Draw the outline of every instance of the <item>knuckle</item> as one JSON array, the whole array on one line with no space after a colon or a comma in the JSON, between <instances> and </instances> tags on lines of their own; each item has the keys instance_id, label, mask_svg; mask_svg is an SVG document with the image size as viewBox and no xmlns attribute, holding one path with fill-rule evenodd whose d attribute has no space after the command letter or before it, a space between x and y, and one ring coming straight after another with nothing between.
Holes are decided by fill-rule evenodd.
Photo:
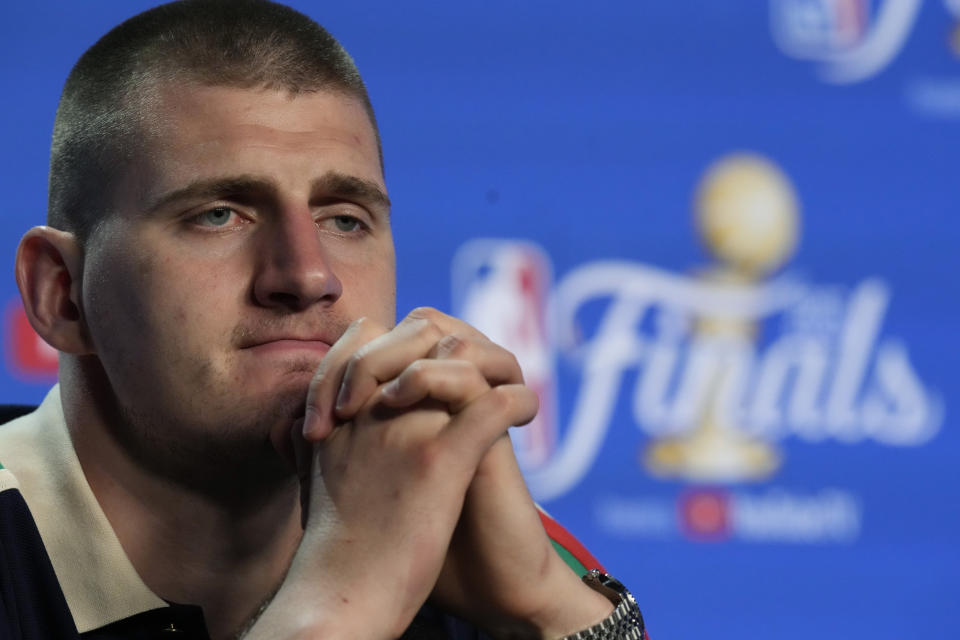
<instances>
[{"instance_id":1,"label":"knuckle","mask_svg":"<svg viewBox=\"0 0 960 640\"><path fill-rule=\"evenodd\" d=\"M464 363L464 376L467 381L467 384L472 388L481 391L482 393L486 393L494 387L490 385L486 378L480 370L474 366L468 363Z\"/></svg>"},{"instance_id":2,"label":"knuckle","mask_svg":"<svg viewBox=\"0 0 960 640\"><path fill-rule=\"evenodd\" d=\"M539 398L534 391L523 385L512 384L495 387L490 391L493 395L492 411L496 412L499 418L513 424L522 424L528 422L535 416L539 406Z\"/></svg>"},{"instance_id":3,"label":"knuckle","mask_svg":"<svg viewBox=\"0 0 960 640\"><path fill-rule=\"evenodd\" d=\"M361 336L376 337L386 332L386 328L375 320L367 317L361 317L351 323L351 327Z\"/></svg>"},{"instance_id":4,"label":"knuckle","mask_svg":"<svg viewBox=\"0 0 960 640\"><path fill-rule=\"evenodd\" d=\"M491 389L492 397L493 410L497 412L499 415L504 417L512 414L517 404L517 400L512 390L506 386L498 386Z\"/></svg>"},{"instance_id":5,"label":"knuckle","mask_svg":"<svg viewBox=\"0 0 960 640\"><path fill-rule=\"evenodd\" d=\"M461 373L470 378L475 382L489 386L481 368L473 361L467 359L455 360L459 365Z\"/></svg>"},{"instance_id":6,"label":"knuckle","mask_svg":"<svg viewBox=\"0 0 960 640\"><path fill-rule=\"evenodd\" d=\"M362 336L371 332L376 323L368 317L360 317L350 323L345 333L354 336Z\"/></svg>"},{"instance_id":7,"label":"knuckle","mask_svg":"<svg viewBox=\"0 0 960 640\"><path fill-rule=\"evenodd\" d=\"M369 345L364 345L358 349L348 358L346 371L348 375L364 374L369 368L369 359L370 349Z\"/></svg>"},{"instance_id":8,"label":"knuckle","mask_svg":"<svg viewBox=\"0 0 960 640\"><path fill-rule=\"evenodd\" d=\"M428 363L424 360L416 360L407 366L402 376L410 383L416 386L421 386L428 381L429 375L429 370Z\"/></svg>"},{"instance_id":9,"label":"knuckle","mask_svg":"<svg viewBox=\"0 0 960 640\"><path fill-rule=\"evenodd\" d=\"M505 360L509 366L519 378L522 382L523 378L522 369L516 355L509 351L501 347Z\"/></svg>"},{"instance_id":10,"label":"knuckle","mask_svg":"<svg viewBox=\"0 0 960 640\"><path fill-rule=\"evenodd\" d=\"M438 357L445 358L464 356L471 350L471 343L457 334L447 334L441 338L437 343L436 349Z\"/></svg>"},{"instance_id":11,"label":"knuckle","mask_svg":"<svg viewBox=\"0 0 960 640\"><path fill-rule=\"evenodd\" d=\"M441 327L431 320L428 321L422 326L421 331L427 338L427 340L435 343L444 337Z\"/></svg>"},{"instance_id":12,"label":"knuckle","mask_svg":"<svg viewBox=\"0 0 960 640\"><path fill-rule=\"evenodd\" d=\"M440 319L441 313L434 309L429 307L419 307L410 312L401 323L405 325L412 325L417 334L435 342L439 340L443 334L440 324Z\"/></svg>"},{"instance_id":13,"label":"knuckle","mask_svg":"<svg viewBox=\"0 0 960 640\"><path fill-rule=\"evenodd\" d=\"M433 322L437 320L443 314L436 309L431 307L424 306L413 309L408 315L407 318L418 320L427 320Z\"/></svg>"}]
</instances>

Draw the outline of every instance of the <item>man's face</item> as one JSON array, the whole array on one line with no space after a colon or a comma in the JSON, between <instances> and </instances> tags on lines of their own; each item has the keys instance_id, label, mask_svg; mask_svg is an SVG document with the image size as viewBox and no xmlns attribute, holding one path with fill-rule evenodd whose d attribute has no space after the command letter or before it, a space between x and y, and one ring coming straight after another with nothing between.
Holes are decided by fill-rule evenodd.
<instances>
[{"instance_id":1,"label":"man's face","mask_svg":"<svg viewBox=\"0 0 960 640\"><path fill-rule=\"evenodd\" d=\"M308 384L321 358L350 322L364 315L390 327L394 320L394 255L386 194L374 132L360 101L338 93L320 92L293 97L282 91L190 86L160 91L145 120L152 123L139 146L137 160L115 188L117 208L87 242L83 279L83 309L93 344L121 411L129 418L131 436L139 445L189 458L225 447L249 451L266 446L268 432L301 413Z\"/></svg>"}]
</instances>

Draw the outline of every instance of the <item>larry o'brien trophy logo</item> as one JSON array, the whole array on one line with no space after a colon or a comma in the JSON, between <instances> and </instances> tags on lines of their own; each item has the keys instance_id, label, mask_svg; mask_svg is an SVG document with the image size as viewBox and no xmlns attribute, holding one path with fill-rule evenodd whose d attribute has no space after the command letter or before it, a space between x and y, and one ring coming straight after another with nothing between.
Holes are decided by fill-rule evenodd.
<instances>
[{"instance_id":1,"label":"larry o'brien trophy logo","mask_svg":"<svg viewBox=\"0 0 960 640\"><path fill-rule=\"evenodd\" d=\"M867 441L890 447L918 447L936 436L943 419L941 396L928 389L912 365L906 341L883 334L883 323L892 294L885 281L874 276L850 285L814 284L776 270L790 257L799 238L798 200L789 180L773 162L758 155L734 154L717 160L700 181L694 206L700 236L714 259L713 266L690 273L675 273L641 262L610 260L579 264L554 282L548 255L534 243L510 239L474 240L461 247L452 266L454 312L515 353L529 383L541 394L542 412L535 424L516 432L515 445L532 493L543 501L561 496L576 486L592 469L611 429L620 443L633 441L624 429L640 430L630 453L651 475L693 482L737 482L767 478L783 463L780 441L793 439L812 444L830 442L852 446ZM770 533L766 514L782 511L782 505L837 514L837 539L856 531L855 495L825 486L815 495L730 495L732 512L758 523L756 531ZM792 528L783 538L823 539L823 530L804 533ZM653 523L644 505L635 505L637 517ZM560 416L557 400L561 392L566 408ZM628 513L619 507L608 511L618 517Z\"/></svg>"},{"instance_id":2,"label":"larry o'brien trophy logo","mask_svg":"<svg viewBox=\"0 0 960 640\"><path fill-rule=\"evenodd\" d=\"M789 180L776 166L760 156L739 154L723 158L707 171L699 186L695 200L695 220L703 243L717 260L717 264L694 276L717 290L744 290L761 283L769 273L779 268L794 251L798 235L798 203ZM750 316L706 312L692 319L692 339L716 354L717 366L707 373L705 403L691 430L683 435L656 439L643 455L645 465L654 475L671 476L704 481L733 481L768 477L779 465L779 455L768 441L752 437L733 423L732 413L726 403L731 385L737 384L739 354L751 349L757 332L757 322Z\"/></svg>"}]
</instances>

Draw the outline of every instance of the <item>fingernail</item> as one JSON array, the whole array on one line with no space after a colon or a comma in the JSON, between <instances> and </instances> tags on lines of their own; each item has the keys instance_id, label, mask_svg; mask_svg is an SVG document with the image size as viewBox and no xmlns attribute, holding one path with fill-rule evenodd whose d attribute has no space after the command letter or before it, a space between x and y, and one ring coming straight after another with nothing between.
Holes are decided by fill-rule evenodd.
<instances>
[{"instance_id":1,"label":"fingernail","mask_svg":"<svg viewBox=\"0 0 960 640\"><path fill-rule=\"evenodd\" d=\"M399 386L400 388L399 379L396 378L387 384L382 388L381 393L385 396L392 399L396 398L399 394Z\"/></svg>"},{"instance_id":2,"label":"fingernail","mask_svg":"<svg viewBox=\"0 0 960 640\"><path fill-rule=\"evenodd\" d=\"M302 434L304 438L308 438L315 429L316 417L316 412L314 408L308 405L306 408L304 419L303 417L301 426L302 430Z\"/></svg>"},{"instance_id":3,"label":"fingernail","mask_svg":"<svg viewBox=\"0 0 960 640\"><path fill-rule=\"evenodd\" d=\"M347 384L342 384L339 390L335 405L335 410L340 411L349 401L349 390Z\"/></svg>"}]
</instances>

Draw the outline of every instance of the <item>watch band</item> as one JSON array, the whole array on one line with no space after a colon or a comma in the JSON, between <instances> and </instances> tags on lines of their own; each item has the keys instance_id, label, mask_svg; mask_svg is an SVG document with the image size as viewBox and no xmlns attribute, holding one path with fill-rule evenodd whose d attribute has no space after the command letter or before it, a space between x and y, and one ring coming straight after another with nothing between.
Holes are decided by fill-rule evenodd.
<instances>
[{"instance_id":1,"label":"watch band","mask_svg":"<svg viewBox=\"0 0 960 640\"><path fill-rule=\"evenodd\" d=\"M566 636L563 640L645 640L645 629L640 609L632 595L619 581L597 569L591 569L582 578L583 582L610 600L615 606L614 611L606 618L597 624L573 634Z\"/></svg>"}]
</instances>

